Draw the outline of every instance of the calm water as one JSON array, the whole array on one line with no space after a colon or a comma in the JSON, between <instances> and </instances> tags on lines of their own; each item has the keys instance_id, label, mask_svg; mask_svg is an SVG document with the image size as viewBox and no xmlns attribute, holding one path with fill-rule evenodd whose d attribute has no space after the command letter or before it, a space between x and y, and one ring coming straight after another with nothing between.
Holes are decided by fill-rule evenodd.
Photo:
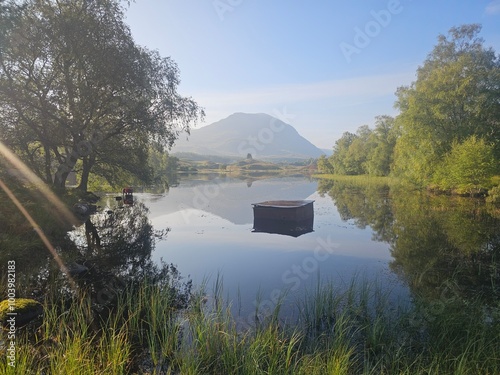
<instances>
[{"instance_id":1,"label":"calm water","mask_svg":"<svg viewBox=\"0 0 500 375\"><path fill-rule=\"evenodd\" d=\"M161 194L137 193L135 205L122 208L112 194L103 198L103 209L73 231L65 238L55 238L54 244L61 258L75 273L73 279L88 290L98 305L112 304L126 285L146 279L164 280L160 261L175 264L183 280L192 279L195 287L205 283L208 297L215 293L213 286L218 278L223 280L224 295L235 313L246 318L254 312L256 303L267 309L273 308L279 294L288 292L283 314L293 316L295 302L308 290L312 290L319 280L331 282L341 290L354 279L376 283L391 294L393 300L419 300L428 303L458 300L484 304L485 308L500 301L500 208L478 199L440 196L367 182L358 184L327 180L310 180L303 177L272 178L253 182L218 177L208 180L199 178L181 179L179 185ZM314 230L298 237L275 234L253 232L253 203L276 199L297 200L314 200ZM43 297L55 282L68 283L48 251L32 251L28 244L0 251L0 262L15 260L18 288L22 295ZM61 295L71 293L70 287L58 287Z\"/></svg>"},{"instance_id":2,"label":"calm water","mask_svg":"<svg viewBox=\"0 0 500 375\"><path fill-rule=\"evenodd\" d=\"M272 305L280 293L287 291L287 306L292 305L305 289L313 289L319 279L333 281L336 286L348 285L355 275L359 280L376 280L385 287L393 290L394 296L406 296L407 292L403 282L390 270L389 263L393 260L388 243L374 240L374 231L368 226L361 229L354 219L343 220L330 196L318 194L318 182L300 177L259 180L249 183L237 179L217 178L210 180L186 180L164 195L140 194L136 197L149 208L151 222L156 229L171 228L166 239L157 244L153 257L157 262L161 258L176 265L181 273L193 279L195 286L207 281L207 292L211 292L218 276L223 278L224 293L238 311L245 316L254 311L258 296L268 305ZM314 230L298 237L276 234L253 232L253 214L252 203L278 199L303 199L314 200Z\"/></svg>"}]
</instances>

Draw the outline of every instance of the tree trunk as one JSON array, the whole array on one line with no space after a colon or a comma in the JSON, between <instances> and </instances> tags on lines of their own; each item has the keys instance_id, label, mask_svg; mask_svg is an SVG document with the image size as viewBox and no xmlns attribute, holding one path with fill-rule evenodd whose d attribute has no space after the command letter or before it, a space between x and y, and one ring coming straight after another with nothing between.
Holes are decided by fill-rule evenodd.
<instances>
[{"instance_id":1,"label":"tree trunk","mask_svg":"<svg viewBox=\"0 0 500 375\"><path fill-rule=\"evenodd\" d=\"M51 158L50 151L49 147L44 147L45 157L45 177L46 181L48 184L52 184L53 182L51 170Z\"/></svg>"},{"instance_id":2,"label":"tree trunk","mask_svg":"<svg viewBox=\"0 0 500 375\"><path fill-rule=\"evenodd\" d=\"M74 151L66 158L65 162L59 165L54 177L54 181L53 184L56 189L60 189L64 190L67 178L69 174L73 169L78 159L74 154Z\"/></svg>"},{"instance_id":3,"label":"tree trunk","mask_svg":"<svg viewBox=\"0 0 500 375\"><path fill-rule=\"evenodd\" d=\"M92 167L95 163L95 156L90 155L92 156L84 157L83 160L83 164L81 178L80 183L78 187L78 189L86 192L88 188L88 184L90 172Z\"/></svg>"}]
</instances>

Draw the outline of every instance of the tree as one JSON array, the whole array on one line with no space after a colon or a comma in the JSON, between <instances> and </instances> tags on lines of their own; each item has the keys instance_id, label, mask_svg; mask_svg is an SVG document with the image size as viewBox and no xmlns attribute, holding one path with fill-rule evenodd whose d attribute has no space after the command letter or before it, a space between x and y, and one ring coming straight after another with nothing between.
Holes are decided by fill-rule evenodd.
<instances>
[{"instance_id":1,"label":"tree","mask_svg":"<svg viewBox=\"0 0 500 375\"><path fill-rule=\"evenodd\" d=\"M355 134L348 132L344 132L341 138L336 141L333 150L333 154L330 158L330 163L337 174L355 174L355 167L352 162L349 158L349 149L351 145L357 137Z\"/></svg>"},{"instance_id":2,"label":"tree","mask_svg":"<svg viewBox=\"0 0 500 375\"><path fill-rule=\"evenodd\" d=\"M81 189L85 190L91 170L100 173L116 169L147 179L141 167L147 159L147 151L152 146L162 149L171 147L180 132L187 131L204 114L195 101L178 93L179 71L174 61L136 45L124 20L123 8L119 0L27 0L15 16L12 25L5 29L4 42L0 59L0 135L36 173L57 187L64 188L67 176L81 159Z\"/></svg>"},{"instance_id":3,"label":"tree","mask_svg":"<svg viewBox=\"0 0 500 375\"><path fill-rule=\"evenodd\" d=\"M442 159L451 149L453 142L461 142L473 135L494 143L495 158L500 159L500 103L497 99L500 95L500 60L492 49L483 46L483 40L477 36L481 28L478 24L451 28L448 38L440 34L438 43L417 72L417 80L409 86L398 88L396 107L401 111L397 121L401 127L401 135L396 144L394 170L396 174L422 184L428 184L432 179L435 171Z\"/></svg>"},{"instance_id":4,"label":"tree","mask_svg":"<svg viewBox=\"0 0 500 375\"><path fill-rule=\"evenodd\" d=\"M372 131L367 125L363 125L357 129L355 138L349 147L346 157L347 157L346 163L349 167L350 174L358 175L367 173L366 164L367 161L374 145L370 142Z\"/></svg>"},{"instance_id":5,"label":"tree","mask_svg":"<svg viewBox=\"0 0 500 375\"><path fill-rule=\"evenodd\" d=\"M471 194L490 184L491 178L498 170L498 166L495 160L493 152L493 146L486 143L483 139L479 139L475 136L471 136L461 143L454 142L451 150L445 157L442 163L436 172L435 179L438 185L442 189L456 189L460 193L467 193Z\"/></svg>"},{"instance_id":6,"label":"tree","mask_svg":"<svg viewBox=\"0 0 500 375\"><path fill-rule=\"evenodd\" d=\"M334 173L334 169L330 161L325 155L321 155L318 160L317 165L318 171L321 173L332 174Z\"/></svg>"},{"instance_id":7,"label":"tree","mask_svg":"<svg viewBox=\"0 0 500 375\"><path fill-rule=\"evenodd\" d=\"M368 141L370 145L370 151L365 164L366 171L371 175L380 176L385 176L389 175L393 161L394 148L398 135L394 119L394 118L390 116L385 115L376 117L376 122L374 131L372 132Z\"/></svg>"}]
</instances>

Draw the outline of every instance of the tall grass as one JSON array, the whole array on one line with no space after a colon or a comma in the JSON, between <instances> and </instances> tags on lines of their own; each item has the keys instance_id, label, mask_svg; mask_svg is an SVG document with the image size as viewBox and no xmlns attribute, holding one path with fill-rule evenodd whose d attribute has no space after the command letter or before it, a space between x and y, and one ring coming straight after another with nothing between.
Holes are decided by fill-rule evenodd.
<instances>
[{"instance_id":1,"label":"tall grass","mask_svg":"<svg viewBox=\"0 0 500 375\"><path fill-rule=\"evenodd\" d=\"M319 284L297 300L298 318L293 322L282 319L279 304L267 314L256 311L263 319L248 323L249 329L239 329L238 318L232 315L231 303L223 298L223 279L218 277L211 291L204 283L193 294L188 308L179 312L173 294L166 288L145 283L124 290L115 308L96 314L89 297L83 296L69 305L47 298L43 322L35 329L20 329L15 372L1 358L0 373L13 374L276 374L483 374L500 374L500 306L495 306L486 311L473 303L465 303L457 299L433 314L425 314L426 301L408 306L394 306L385 292L375 284L356 280L342 288L330 283Z\"/></svg>"}]
</instances>

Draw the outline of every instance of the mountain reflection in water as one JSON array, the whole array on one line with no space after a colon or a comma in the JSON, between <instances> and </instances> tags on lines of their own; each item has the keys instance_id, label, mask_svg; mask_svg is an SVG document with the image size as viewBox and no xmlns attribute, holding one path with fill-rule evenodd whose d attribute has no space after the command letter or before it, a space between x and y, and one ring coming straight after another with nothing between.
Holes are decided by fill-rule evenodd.
<instances>
[{"instance_id":1,"label":"mountain reflection in water","mask_svg":"<svg viewBox=\"0 0 500 375\"><path fill-rule=\"evenodd\" d=\"M167 240L159 243L153 255L156 260L162 258L177 265L180 272L191 277L195 286L209 279L209 288L219 274L223 279L225 292L234 305L241 303L237 310L242 312L254 310L257 294L265 300L272 300L277 293L287 292L289 304L293 305L296 297L306 289L314 287L319 278L331 280L339 285L347 285L356 274L360 279L377 280L385 287L395 290L395 294L406 297L406 290L389 268L391 257L388 244L372 241L373 231L369 228L361 229L348 222L343 221L329 197L321 197L317 192L317 181L301 177L289 177L254 181L250 188L245 181L223 178L206 181L197 180L183 181L162 197L143 194L137 196L151 209L150 217L155 228L171 228ZM253 232L254 226L252 203L278 199L283 200L314 200L314 231L308 230L298 237L262 232Z\"/></svg>"},{"instance_id":2,"label":"mountain reflection in water","mask_svg":"<svg viewBox=\"0 0 500 375\"><path fill-rule=\"evenodd\" d=\"M101 305L108 303L127 285L138 283L145 279L166 283L175 283L183 290L185 302L191 284L185 282L190 278L197 287L208 280L207 293L218 276L223 280L225 295L237 313L247 314L263 301L275 301L278 294L287 293L288 312L293 310L295 300L307 289L312 290L319 280L330 281L340 288L348 286L353 277L372 282L391 292L392 298L408 300L411 295L430 303L446 296L447 301L473 301L487 306L500 300L500 210L477 199L431 195L378 184L358 184L327 180L319 182L301 177L255 180L249 187L246 181L224 178L209 180L183 180L167 193L137 193L134 206L119 208L111 195L102 201L106 209L96 214L58 243L58 250L65 263L76 272L75 279ZM314 229L297 237L254 231L252 203L275 199L295 200L314 200ZM43 296L53 284L60 285L61 297L72 292L48 252L30 251L28 242L21 248L0 252L0 262L15 259L19 266L16 270L20 291L27 296Z\"/></svg>"}]
</instances>

